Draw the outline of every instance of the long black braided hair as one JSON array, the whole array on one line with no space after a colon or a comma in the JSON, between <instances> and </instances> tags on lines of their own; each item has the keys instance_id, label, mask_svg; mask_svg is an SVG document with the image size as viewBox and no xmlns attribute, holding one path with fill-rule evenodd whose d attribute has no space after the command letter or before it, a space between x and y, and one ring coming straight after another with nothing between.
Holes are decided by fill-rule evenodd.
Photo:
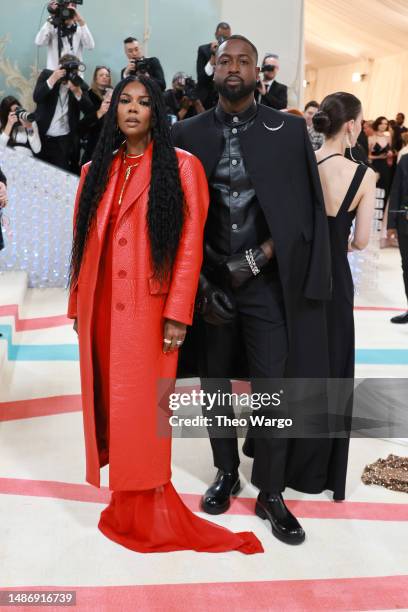
<instances>
[{"instance_id":1,"label":"long black braided hair","mask_svg":"<svg viewBox=\"0 0 408 612\"><path fill-rule=\"evenodd\" d=\"M114 90L110 107L105 117L104 125L92 159L81 193L75 224L70 266L70 286L74 284L78 277L86 245L99 203L107 187L114 152L126 138L119 130L117 124L117 111L120 97L123 90L130 82L137 81L144 85L150 98L152 112L151 133L153 144L152 167L147 220L152 262L155 277L161 281L169 275L176 255L184 220L184 197L179 172L177 156L171 141L163 95L158 85L150 78L141 75L128 77L120 82Z\"/></svg>"}]
</instances>

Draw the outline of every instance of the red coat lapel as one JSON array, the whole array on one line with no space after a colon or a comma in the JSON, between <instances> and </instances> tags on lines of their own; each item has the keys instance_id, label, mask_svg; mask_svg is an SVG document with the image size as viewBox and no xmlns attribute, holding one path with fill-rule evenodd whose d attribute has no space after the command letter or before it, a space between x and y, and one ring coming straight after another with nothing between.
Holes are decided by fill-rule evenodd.
<instances>
[{"instance_id":1,"label":"red coat lapel","mask_svg":"<svg viewBox=\"0 0 408 612\"><path fill-rule=\"evenodd\" d=\"M126 188L120 209L118 219L118 224L123 216L127 211L138 199L150 184L153 148L153 142L151 142L145 152L139 167L136 169L135 176L129 180L129 183Z\"/></svg>"}]
</instances>

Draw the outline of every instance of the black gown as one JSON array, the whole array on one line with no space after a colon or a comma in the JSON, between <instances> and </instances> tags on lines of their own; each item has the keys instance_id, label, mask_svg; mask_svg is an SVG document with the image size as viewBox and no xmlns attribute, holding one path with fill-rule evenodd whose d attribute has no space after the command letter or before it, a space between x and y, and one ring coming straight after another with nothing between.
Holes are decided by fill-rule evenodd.
<instances>
[{"instance_id":1,"label":"black gown","mask_svg":"<svg viewBox=\"0 0 408 612\"><path fill-rule=\"evenodd\" d=\"M349 210L368 168L363 165L358 165L345 197L336 216L328 216L331 250L332 272L332 299L326 303L329 343L330 377L330 413L334 415L332 422L338 437L333 437L329 473L332 480L327 487L334 492L334 500L344 500L345 491L352 410L355 363L355 340L353 308L354 304L354 285L348 259L348 242L351 228L357 209ZM320 161L318 165L325 162L330 156Z\"/></svg>"}]
</instances>

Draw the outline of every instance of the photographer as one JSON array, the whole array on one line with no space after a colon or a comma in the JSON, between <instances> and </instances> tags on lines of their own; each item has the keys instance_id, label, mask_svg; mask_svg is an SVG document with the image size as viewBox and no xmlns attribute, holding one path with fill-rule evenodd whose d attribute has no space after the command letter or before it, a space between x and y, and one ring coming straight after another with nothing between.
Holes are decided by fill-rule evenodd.
<instances>
[{"instance_id":1,"label":"photographer","mask_svg":"<svg viewBox=\"0 0 408 612\"><path fill-rule=\"evenodd\" d=\"M56 70L59 65L59 59L61 55L68 54L74 55L82 61L84 49L93 50L95 47L95 43L91 33L83 18L77 10L77 2L66 2L60 0L49 3L48 10L51 16L43 26L35 38L35 44L38 46L48 46L47 61L47 69L52 70ZM71 16L67 19L62 20L60 13L67 8ZM58 34L59 29L61 34L60 43ZM62 24L58 27L58 23Z\"/></svg>"},{"instance_id":2,"label":"photographer","mask_svg":"<svg viewBox=\"0 0 408 612\"><path fill-rule=\"evenodd\" d=\"M229 24L225 22L221 22L217 26L215 34L215 41L198 47L197 62L197 79L199 91L199 97L205 109L209 109L217 104L218 96L215 90L213 81L215 65L215 54L218 47L222 42L231 36L231 28Z\"/></svg>"},{"instance_id":3,"label":"photographer","mask_svg":"<svg viewBox=\"0 0 408 612\"><path fill-rule=\"evenodd\" d=\"M164 93L166 88L166 84L163 70L159 59L155 57L146 58L143 53L143 48L140 42L135 37L129 37L124 40L124 47L125 53L129 61L127 66L121 72L121 80L131 75L143 74L145 76L150 77L156 81Z\"/></svg>"},{"instance_id":4,"label":"photographer","mask_svg":"<svg viewBox=\"0 0 408 612\"><path fill-rule=\"evenodd\" d=\"M36 115L42 143L42 150L39 157L43 160L68 171L79 173L79 133L78 129L81 110L85 114L93 111L93 106L87 93L88 87L79 75L80 63L77 57L70 55L66 55L61 58L59 68L53 72L46 69L39 76L34 93L34 100L37 104Z\"/></svg>"},{"instance_id":5,"label":"photographer","mask_svg":"<svg viewBox=\"0 0 408 612\"><path fill-rule=\"evenodd\" d=\"M169 114L176 116L179 121L191 117L206 111L198 97L197 86L193 79L182 72L177 72L174 76L172 82L172 89L167 90L164 95L167 109Z\"/></svg>"},{"instance_id":6,"label":"photographer","mask_svg":"<svg viewBox=\"0 0 408 612\"><path fill-rule=\"evenodd\" d=\"M80 134L84 144L84 152L81 161L81 166L91 160L100 135L104 125L106 113L109 109L112 97L113 89L111 86L107 86L103 97L100 101L97 106L94 106L94 111L84 116L81 120L79 126ZM90 98L93 91L91 88L90 93ZM91 101L95 104L94 100Z\"/></svg>"},{"instance_id":7,"label":"photographer","mask_svg":"<svg viewBox=\"0 0 408 612\"><path fill-rule=\"evenodd\" d=\"M41 142L38 127L34 119L34 115L27 113L21 106L20 102L14 96L7 96L0 102L0 146L6 147L7 146L20 151L25 154L31 156L38 154L41 150Z\"/></svg>"},{"instance_id":8,"label":"photographer","mask_svg":"<svg viewBox=\"0 0 408 612\"><path fill-rule=\"evenodd\" d=\"M279 71L279 55L269 53L265 55L262 64L261 70L263 77L258 83L258 102L265 105L278 110L286 109L288 102L287 86L277 82L276 77Z\"/></svg>"},{"instance_id":9,"label":"photographer","mask_svg":"<svg viewBox=\"0 0 408 612\"><path fill-rule=\"evenodd\" d=\"M2 210L7 204L7 183L6 178L0 167L0 250L4 249L4 242L2 234L1 223Z\"/></svg>"}]
</instances>

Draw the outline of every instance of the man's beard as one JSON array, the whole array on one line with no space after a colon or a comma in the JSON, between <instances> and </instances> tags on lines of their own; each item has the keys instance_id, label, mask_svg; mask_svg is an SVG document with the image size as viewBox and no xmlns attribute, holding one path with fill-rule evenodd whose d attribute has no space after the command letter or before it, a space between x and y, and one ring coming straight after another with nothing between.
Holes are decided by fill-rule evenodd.
<instances>
[{"instance_id":1,"label":"man's beard","mask_svg":"<svg viewBox=\"0 0 408 612\"><path fill-rule=\"evenodd\" d=\"M218 83L214 82L216 91L222 96L231 102L238 101L252 93L256 90L256 81L255 79L246 85L243 80L240 85L232 87L226 82Z\"/></svg>"}]
</instances>

